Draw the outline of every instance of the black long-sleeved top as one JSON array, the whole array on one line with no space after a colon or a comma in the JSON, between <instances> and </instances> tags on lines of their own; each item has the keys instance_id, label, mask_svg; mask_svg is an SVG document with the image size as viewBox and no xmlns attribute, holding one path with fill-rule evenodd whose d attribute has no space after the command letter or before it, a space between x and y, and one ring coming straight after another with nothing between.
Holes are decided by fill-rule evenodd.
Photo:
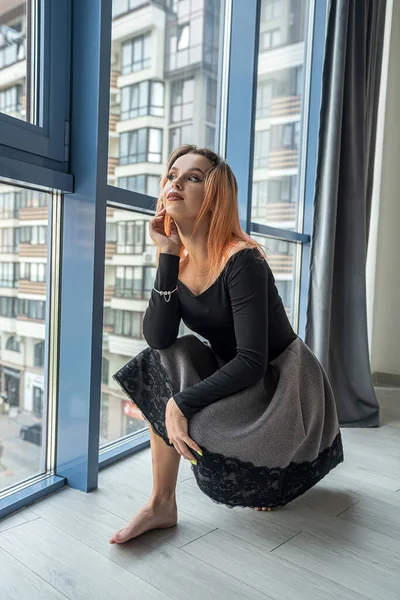
<instances>
[{"instance_id":1,"label":"black long-sleeved top","mask_svg":"<svg viewBox=\"0 0 400 600\"><path fill-rule=\"evenodd\" d=\"M181 319L190 329L209 341L214 351L228 362L211 376L197 384L174 395L174 399L182 412L188 419L196 412L211 403L250 386L262 378L269 362L275 358L297 337L291 326L276 286L273 274L267 262L256 249L244 249L231 256L217 280L200 295L194 295L178 278L180 257L161 253L154 287L160 291L171 291L178 287L168 303L153 290L143 323L143 335L151 348L162 349L169 347L177 338Z\"/></svg>"}]
</instances>

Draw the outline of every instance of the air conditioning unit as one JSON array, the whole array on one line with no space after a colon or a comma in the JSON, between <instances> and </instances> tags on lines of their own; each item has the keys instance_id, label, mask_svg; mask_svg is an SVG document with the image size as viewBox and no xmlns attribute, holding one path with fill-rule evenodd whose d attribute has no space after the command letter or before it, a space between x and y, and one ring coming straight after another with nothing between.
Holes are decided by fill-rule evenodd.
<instances>
[{"instance_id":1,"label":"air conditioning unit","mask_svg":"<svg viewBox=\"0 0 400 600\"><path fill-rule=\"evenodd\" d=\"M155 263L155 258L156 260L155 253L156 252L147 251L142 254L142 257L144 264L149 264L153 266Z\"/></svg>"}]
</instances>

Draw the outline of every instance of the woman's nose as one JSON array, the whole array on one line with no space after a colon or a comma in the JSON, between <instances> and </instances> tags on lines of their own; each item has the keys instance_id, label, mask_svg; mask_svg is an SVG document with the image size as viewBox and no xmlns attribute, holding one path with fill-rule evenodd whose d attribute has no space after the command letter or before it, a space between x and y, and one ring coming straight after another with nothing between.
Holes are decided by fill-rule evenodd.
<instances>
[{"instance_id":1,"label":"woman's nose","mask_svg":"<svg viewBox=\"0 0 400 600\"><path fill-rule=\"evenodd\" d=\"M172 183L172 187L179 189L183 188L182 187L180 181L178 179L174 179Z\"/></svg>"}]
</instances>

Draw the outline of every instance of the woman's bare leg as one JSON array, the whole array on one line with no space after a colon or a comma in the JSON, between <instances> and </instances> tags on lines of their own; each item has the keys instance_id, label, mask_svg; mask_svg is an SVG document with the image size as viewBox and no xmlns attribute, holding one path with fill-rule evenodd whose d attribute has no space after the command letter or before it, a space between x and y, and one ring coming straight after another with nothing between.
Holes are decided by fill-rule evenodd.
<instances>
[{"instance_id":1,"label":"woman's bare leg","mask_svg":"<svg viewBox=\"0 0 400 600\"><path fill-rule=\"evenodd\" d=\"M180 454L172 447L167 446L161 437L153 432L152 428L149 423L150 439L152 461L153 483L152 494L147 502L129 522L126 526L115 533L110 539L110 543L122 543L152 529L159 528L167 528L176 525L177 521L176 484L180 460Z\"/></svg>"}]
</instances>

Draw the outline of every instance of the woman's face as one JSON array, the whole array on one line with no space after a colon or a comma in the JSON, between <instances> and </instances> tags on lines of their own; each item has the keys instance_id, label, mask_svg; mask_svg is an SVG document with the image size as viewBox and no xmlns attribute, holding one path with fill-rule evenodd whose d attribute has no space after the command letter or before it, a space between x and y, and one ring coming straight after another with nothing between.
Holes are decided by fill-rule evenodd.
<instances>
[{"instance_id":1,"label":"woman's face","mask_svg":"<svg viewBox=\"0 0 400 600\"><path fill-rule=\"evenodd\" d=\"M163 201L166 209L166 213L178 223L188 219L195 220L199 213L204 200L205 190L205 178L207 173L213 164L205 156L194 154L185 154L177 159L167 175L168 179L163 190Z\"/></svg>"}]
</instances>

